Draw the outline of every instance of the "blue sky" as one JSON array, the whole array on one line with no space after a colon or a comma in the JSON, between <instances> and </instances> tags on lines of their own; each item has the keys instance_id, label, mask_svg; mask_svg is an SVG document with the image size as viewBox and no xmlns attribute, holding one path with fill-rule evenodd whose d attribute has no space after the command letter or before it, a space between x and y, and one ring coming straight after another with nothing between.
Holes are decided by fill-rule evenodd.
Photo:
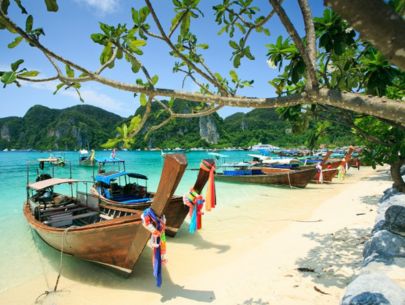
<instances>
[{"instance_id":1,"label":"blue sky","mask_svg":"<svg viewBox=\"0 0 405 305\"><path fill-rule=\"evenodd\" d=\"M124 23L131 27L131 7L139 8L145 5L142 0L59 0L59 13L50 13L46 11L44 1L22 1L29 13L34 16L34 27L42 27L47 35L41 38L41 42L51 50L62 55L66 58L95 71L99 66L99 57L102 47L91 41L90 34L100 32L98 21L113 25ZM32 105L39 104L52 108L65 108L81 103L73 90L65 90L53 96L56 83L46 83L38 84L26 83L21 89L13 85L4 89L0 87L0 117L13 116L23 116ZM267 26L271 33L270 37L260 34L251 35L249 42L256 61L242 60L242 65L237 71L240 79L255 80L252 88L243 89L237 94L247 96L268 97L276 95L268 82L278 74L278 70L270 69L266 63L266 44L275 42L279 35L288 36L276 15ZM206 61L212 70L226 76L233 67L230 60L231 52L226 35L218 36L219 26L215 23L212 6L221 1L201 0L202 7L205 17L192 24L191 30L198 35L199 43L208 43L211 47L204 52ZM84 84L81 90L85 102L126 117L134 113L139 104L138 98L133 98L133 94L106 87L93 82ZM6 47L15 37L5 31L0 31L0 70L8 70L9 64L21 58L25 59L24 68L41 71L40 77L49 77L55 74L53 69L42 53L24 43L11 50ZM162 43L150 39L141 59L152 75L157 74L159 78L158 87L165 88L181 89L183 76L172 72L173 61L168 54L169 49ZM132 73L123 60L116 65L115 69L106 71L104 76L129 83L135 82L137 76ZM174 13L170 10L171 0L151 1L166 30ZM303 34L303 24L297 1L286 0L284 6L291 19L301 34ZM11 7L8 14L24 28L26 15L22 17L17 8ZM323 10L322 2L314 0L310 2L314 17L321 15ZM248 111L249 109L226 107L219 114L224 117L238 111ZM271 8L267 1L257 1L262 9L262 14L266 14ZM189 80L182 90L193 91L198 89Z\"/></svg>"}]
</instances>

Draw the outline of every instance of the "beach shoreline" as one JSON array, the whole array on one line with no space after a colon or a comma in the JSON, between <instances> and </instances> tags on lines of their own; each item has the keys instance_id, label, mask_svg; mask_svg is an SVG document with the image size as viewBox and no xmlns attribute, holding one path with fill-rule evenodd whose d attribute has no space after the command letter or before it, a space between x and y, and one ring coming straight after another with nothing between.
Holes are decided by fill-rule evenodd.
<instances>
[{"instance_id":1,"label":"beach shoreline","mask_svg":"<svg viewBox=\"0 0 405 305\"><path fill-rule=\"evenodd\" d=\"M311 184L305 189L273 191L264 187L258 188L242 185L236 186L241 196L236 196L230 185L218 184L218 206L214 211L205 213L203 220L203 229L193 236L187 232L188 225L183 225L176 238L168 240L169 263L163 273L163 288L155 287L150 260L150 249L145 250L135 268L134 274L127 280L98 266L66 256L59 285L60 293L40 298L42 304L148 304L195 304L200 303L223 304L338 304L346 286L353 278L361 265L363 244L369 234L374 223L377 201L391 184L386 167L380 167L376 171L364 166L360 171L351 168L345 180L322 185ZM58 251L51 251L51 257L41 258L47 260L43 274L0 293L0 304L33 304L42 291L53 288L57 274L59 261ZM278 198L287 191L292 193L284 198ZM38 263L38 258L33 258L33 263ZM248 193L257 190L253 195Z\"/></svg>"}]
</instances>

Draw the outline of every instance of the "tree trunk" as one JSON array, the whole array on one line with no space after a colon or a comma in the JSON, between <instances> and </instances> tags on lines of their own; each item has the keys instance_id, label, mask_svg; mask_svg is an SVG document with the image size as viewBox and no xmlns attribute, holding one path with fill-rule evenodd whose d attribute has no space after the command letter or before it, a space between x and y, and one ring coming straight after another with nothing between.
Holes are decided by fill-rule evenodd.
<instances>
[{"instance_id":1,"label":"tree trunk","mask_svg":"<svg viewBox=\"0 0 405 305\"><path fill-rule=\"evenodd\" d=\"M391 176L394 182L393 185L393 187L402 193L405 193L405 183L402 177L400 172L401 170L401 166L405 164L405 159L400 159L391 164L390 173L391 171Z\"/></svg>"}]
</instances>

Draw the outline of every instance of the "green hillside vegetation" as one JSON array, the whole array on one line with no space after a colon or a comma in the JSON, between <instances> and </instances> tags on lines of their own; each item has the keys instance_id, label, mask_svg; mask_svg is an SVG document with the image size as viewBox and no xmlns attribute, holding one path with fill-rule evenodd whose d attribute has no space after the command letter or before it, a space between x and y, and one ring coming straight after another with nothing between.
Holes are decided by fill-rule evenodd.
<instances>
[{"instance_id":1,"label":"green hillside vegetation","mask_svg":"<svg viewBox=\"0 0 405 305\"><path fill-rule=\"evenodd\" d=\"M16 117L9 117L0 119L0 149L8 148L23 149L29 148L43 150L66 150L95 147L97 148L110 137L114 136L114 127L123 120L120 116L90 105L79 105L61 110L35 105L28 110L24 117L20 118Z\"/></svg>"},{"instance_id":2,"label":"green hillside vegetation","mask_svg":"<svg viewBox=\"0 0 405 305\"><path fill-rule=\"evenodd\" d=\"M154 103L152 107L152 112L148 121L142 130L137 136L133 148L143 148L147 147L170 148L181 147L181 148L204 147L216 148L235 147L242 147L246 148L259 143L269 143L283 147L289 147L306 146L311 135L316 134L315 126L310 123L303 133L294 133L291 124L281 119L275 109L255 109L247 113L236 113L224 119L217 114L210 115L211 120L215 123L219 139L217 143L209 143L200 137L200 118L180 119L176 119L154 132L145 140L145 134L150 127L158 124L164 121L168 116L160 105ZM332 146L342 146L350 144L355 144L355 139L349 130L339 126L328 126L321 134L317 135L317 143ZM173 107L173 111L180 113L190 113L192 107L196 103L188 103L175 101ZM134 115L143 115L145 108L140 106Z\"/></svg>"},{"instance_id":3,"label":"green hillside vegetation","mask_svg":"<svg viewBox=\"0 0 405 305\"><path fill-rule=\"evenodd\" d=\"M219 143L216 145L208 143L207 141L201 138L200 133L199 118L187 118L175 119L171 121L166 125L150 134L146 140L145 136L150 127L159 124L169 117L168 115L159 104L154 103L152 106L152 111L148 120L143 128L136 138L133 148L157 147L162 148L173 148L180 147L184 148L201 147L206 147L204 148L220 146L225 147L227 146L222 139L224 135L223 120L219 115L215 113L209 117L214 121L218 131L219 137ZM175 101L171 109L177 113L190 113L193 105L183 102ZM145 111L145 107L139 107L135 113L135 115L143 115ZM166 101L163 103L167 104L169 102Z\"/></svg>"},{"instance_id":4,"label":"green hillside vegetation","mask_svg":"<svg viewBox=\"0 0 405 305\"><path fill-rule=\"evenodd\" d=\"M268 143L283 147L291 147L306 146L310 137L316 135L316 128L310 124L304 133L294 134L291 124L281 119L274 109L256 109L246 113L236 113L224 119L215 113L207 117L172 120L166 125L150 134L146 139L145 135L150 128L166 120L168 115L159 104L154 103L148 120L141 132L137 135L132 149L159 148L163 149L180 147L185 148L201 147L205 148L248 147L258 143ZM37 105L29 109L24 117L9 117L0 119L0 149L13 149L64 150L76 150L82 148L92 148L99 149L108 139L116 136L116 127L125 122L129 122L130 118L125 119L117 115L90 105L79 105L60 110ZM342 146L355 143L354 138L350 131L339 126L330 125L321 134L317 134L317 144L327 144L331 146ZM196 103L190 103L175 101L171 109L178 113L190 113ZM145 108L139 106L134 115L143 115ZM200 136L209 130L211 136L205 139Z\"/></svg>"}]
</instances>

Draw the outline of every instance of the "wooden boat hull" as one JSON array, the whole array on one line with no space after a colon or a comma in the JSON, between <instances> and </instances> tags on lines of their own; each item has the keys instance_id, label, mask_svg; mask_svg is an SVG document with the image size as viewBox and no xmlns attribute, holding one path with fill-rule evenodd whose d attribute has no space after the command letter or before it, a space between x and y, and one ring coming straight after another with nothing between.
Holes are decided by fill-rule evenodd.
<instances>
[{"instance_id":1,"label":"wooden boat hull","mask_svg":"<svg viewBox=\"0 0 405 305\"><path fill-rule=\"evenodd\" d=\"M80 166L91 167L95 166L96 164L97 163L93 160L87 159L83 160L80 160L79 163Z\"/></svg>"},{"instance_id":2,"label":"wooden boat hull","mask_svg":"<svg viewBox=\"0 0 405 305\"><path fill-rule=\"evenodd\" d=\"M215 176L218 181L241 183L267 184L280 185L295 187L304 188L314 176L316 172L316 168L312 168L308 169L294 171L280 172L258 175L250 175L230 176L219 174Z\"/></svg>"},{"instance_id":3,"label":"wooden boat hull","mask_svg":"<svg viewBox=\"0 0 405 305\"><path fill-rule=\"evenodd\" d=\"M29 224L39 235L44 241L54 248L82 259L106 265L127 273L132 273L134 266L143 250L150 236L150 232L143 227L141 217L142 211L123 209L110 207L107 209L114 211L113 217L80 226L71 226L66 228L53 226L44 221L37 220L31 208L30 199L25 202L23 212ZM184 155L171 155L165 157L165 162L157 191L150 206L159 218L162 214L179 183L187 165L186 159ZM97 218L102 216L95 209L92 213L97 214ZM120 212L123 216L115 216L116 212ZM105 210L108 208L100 206L100 210Z\"/></svg>"},{"instance_id":4,"label":"wooden boat hull","mask_svg":"<svg viewBox=\"0 0 405 305\"><path fill-rule=\"evenodd\" d=\"M323 177L323 182L331 182L334 177L338 174L338 169L336 168L322 169ZM319 182L319 172L317 172L313 180L315 182Z\"/></svg>"},{"instance_id":5,"label":"wooden boat hull","mask_svg":"<svg viewBox=\"0 0 405 305\"><path fill-rule=\"evenodd\" d=\"M122 217L111 221L101 222L95 224L69 229L50 227L35 219L31 213L30 207L28 201L24 206L24 214L29 224L47 244L60 251L62 250L62 241L63 243L63 252L85 260L107 265L113 268L130 274L139 256L146 244L147 237L145 243L139 243L135 244L136 250L129 253L130 246L134 243L139 232L144 230L139 213L135 213L131 216Z\"/></svg>"}]
</instances>

